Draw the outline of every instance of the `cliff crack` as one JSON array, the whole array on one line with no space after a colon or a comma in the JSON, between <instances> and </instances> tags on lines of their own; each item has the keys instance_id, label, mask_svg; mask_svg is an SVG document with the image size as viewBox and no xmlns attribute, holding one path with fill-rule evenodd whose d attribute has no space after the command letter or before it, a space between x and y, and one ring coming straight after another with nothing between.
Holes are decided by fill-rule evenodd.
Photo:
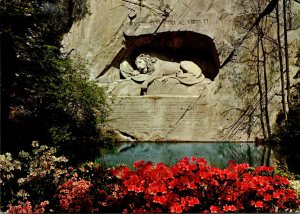
<instances>
[{"instance_id":1,"label":"cliff crack","mask_svg":"<svg viewBox=\"0 0 300 214\"><path fill-rule=\"evenodd\" d=\"M248 38L249 35L255 26L257 26L262 19L273 11L278 3L279 0L271 0L269 4L266 7L259 15L248 31L244 36L234 47L234 48L227 58L224 61L220 67L221 68L223 67L230 62L235 54L235 53L238 49L243 43L246 38Z\"/></svg>"},{"instance_id":2,"label":"cliff crack","mask_svg":"<svg viewBox=\"0 0 300 214\"><path fill-rule=\"evenodd\" d=\"M165 12L158 9L154 8L146 3L145 3L141 0L122 0L122 1L132 4L142 7L146 8L151 11L158 15L162 16L164 13Z\"/></svg>"},{"instance_id":3,"label":"cliff crack","mask_svg":"<svg viewBox=\"0 0 300 214\"><path fill-rule=\"evenodd\" d=\"M184 112L176 122L173 127L173 128L170 129L164 137L163 140L164 138L164 142L170 134L174 131L179 123L184 117L187 114L188 110L189 112L198 101L202 96L200 94L195 101L188 105L188 106Z\"/></svg>"}]
</instances>

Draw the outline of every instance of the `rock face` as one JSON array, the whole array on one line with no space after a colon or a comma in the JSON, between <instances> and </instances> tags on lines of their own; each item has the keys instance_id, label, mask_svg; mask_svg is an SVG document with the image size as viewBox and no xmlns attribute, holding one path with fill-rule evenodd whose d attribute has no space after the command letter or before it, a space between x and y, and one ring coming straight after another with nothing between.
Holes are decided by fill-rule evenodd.
<instances>
[{"instance_id":1,"label":"rock face","mask_svg":"<svg viewBox=\"0 0 300 214\"><path fill-rule=\"evenodd\" d=\"M258 76L262 78L262 71L256 73L255 58L261 50L256 53L257 35L253 24L258 20L265 8L269 6L270 1L222 0L183 0L179 1L167 0L90 0L90 15L73 25L69 33L65 37L63 43L66 52L74 48L75 52L89 61L88 67L92 78L97 79L100 85L107 88L107 93L111 98L112 112L109 124L113 129L117 130L124 139L159 141L218 141L253 140L254 137L262 135L260 116L260 97L257 80ZM279 64L275 53L267 59L268 73L266 77L269 84L267 88L271 124L275 122L276 115L280 110L280 96L275 95L280 93L280 74L278 70ZM299 13L300 5L292 0L289 12L289 48L292 56L299 45ZM270 37L276 39L276 26L267 30ZM295 75L297 68L293 66L293 59L291 59L291 76ZM274 44L266 42L266 49L271 50ZM270 17L266 22L274 23Z\"/></svg>"}]
</instances>

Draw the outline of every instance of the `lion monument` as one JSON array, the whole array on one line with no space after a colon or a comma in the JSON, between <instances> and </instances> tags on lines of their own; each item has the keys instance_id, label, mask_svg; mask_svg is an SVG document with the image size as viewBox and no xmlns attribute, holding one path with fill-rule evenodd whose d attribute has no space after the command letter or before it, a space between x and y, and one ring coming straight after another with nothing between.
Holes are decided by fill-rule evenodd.
<instances>
[{"instance_id":1,"label":"lion monument","mask_svg":"<svg viewBox=\"0 0 300 214\"><path fill-rule=\"evenodd\" d=\"M154 80L161 78L174 78L178 80L182 84L189 86L197 84L202 82L206 79L202 72L201 68L192 61L181 61L180 63L167 61L158 58L149 54L141 54L136 57L135 63L138 70L141 74L147 74L145 79L140 88L145 91Z\"/></svg>"}]
</instances>

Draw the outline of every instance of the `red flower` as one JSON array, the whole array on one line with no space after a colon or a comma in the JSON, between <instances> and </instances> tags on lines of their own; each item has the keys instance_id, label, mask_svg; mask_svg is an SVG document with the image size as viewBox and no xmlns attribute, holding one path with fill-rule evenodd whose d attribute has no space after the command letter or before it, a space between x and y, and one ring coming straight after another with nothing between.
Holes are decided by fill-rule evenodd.
<instances>
[{"instance_id":1,"label":"red flower","mask_svg":"<svg viewBox=\"0 0 300 214\"><path fill-rule=\"evenodd\" d=\"M290 190L289 188L287 195L288 193L288 197L291 199L295 199L296 197L296 195L295 190Z\"/></svg>"},{"instance_id":2,"label":"red flower","mask_svg":"<svg viewBox=\"0 0 300 214\"><path fill-rule=\"evenodd\" d=\"M193 206L201 203L199 201L198 198L192 197L191 198L187 200L188 204L188 206L193 207Z\"/></svg>"},{"instance_id":3,"label":"red flower","mask_svg":"<svg viewBox=\"0 0 300 214\"><path fill-rule=\"evenodd\" d=\"M192 156L191 159L192 162L194 162L198 159L194 156Z\"/></svg>"},{"instance_id":4,"label":"red flower","mask_svg":"<svg viewBox=\"0 0 300 214\"><path fill-rule=\"evenodd\" d=\"M274 171L274 167L270 166L272 167L261 166L257 166L259 167L256 167L254 173L257 174L262 174L260 173L265 172L272 173Z\"/></svg>"},{"instance_id":5,"label":"red flower","mask_svg":"<svg viewBox=\"0 0 300 214\"><path fill-rule=\"evenodd\" d=\"M255 204L255 208L262 208L264 204L262 201L257 201Z\"/></svg>"},{"instance_id":6,"label":"red flower","mask_svg":"<svg viewBox=\"0 0 300 214\"><path fill-rule=\"evenodd\" d=\"M276 184L279 185L289 185L290 183L286 177L278 176L280 175L275 175L274 178Z\"/></svg>"},{"instance_id":7,"label":"red flower","mask_svg":"<svg viewBox=\"0 0 300 214\"><path fill-rule=\"evenodd\" d=\"M128 191L132 191L138 193L143 192L144 188L143 187L139 187L135 185L129 185L128 187Z\"/></svg>"},{"instance_id":8,"label":"red flower","mask_svg":"<svg viewBox=\"0 0 300 214\"><path fill-rule=\"evenodd\" d=\"M187 188L190 189L197 189L197 186L192 182L191 182L187 184Z\"/></svg>"},{"instance_id":9,"label":"red flower","mask_svg":"<svg viewBox=\"0 0 300 214\"><path fill-rule=\"evenodd\" d=\"M211 213L219 213L221 211L220 207L216 206L210 206L210 209Z\"/></svg>"},{"instance_id":10,"label":"red flower","mask_svg":"<svg viewBox=\"0 0 300 214\"><path fill-rule=\"evenodd\" d=\"M280 194L278 192L274 192L276 193L273 193L273 198L278 199L280 198Z\"/></svg>"},{"instance_id":11,"label":"red flower","mask_svg":"<svg viewBox=\"0 0 300 214\"><path fill-rule=\"evenodd\" d=\"M135 169L143 167L145 162L144 160L139 160L141 161L134 162L134 168L137 168Z\"/></svg>"},{"instance_id":12,"label":"red flower","mask_svg":"<svg viewBox=\"0 0 300 214\"><path fill-rule=\"evenodd\" d=\"M171 189L175 188L179 183L179 182L176 178L172 180L169 182L169 184L168 188Z\"/></svg>"},{"instance_id":13,"label":"red flower","mask_svg":"<svg viewBox=\"0 0 300 214\"><path fill-rule=\"evenodd\" d=\"M196 161L198 165L203 165L203 166L207 164L207 161L203 158L198 158Z\"/></svg>"},{"instance_id":14,"label":"red flower","mask_svg":"<svg viewBox=\"0 0 300 214\"><path fill-rule=\"evenodd\" d=\"M228 212L234 212L238 209L233 205L226 205L224 206L223 207L223 211Z\"/></svg>"},{"instance_id":15,"label":"red flower","mask_svg":"<svg viewBox=\"0 0 300 214\"><path fill-rule=\"evenodd\" d=\"M154 182L150 184L148 188L148 193L152 195L156 195L158 193L167 193L167 190L165 184L157 182Z\"/></svg>"},{"instance_id":16,"label":"red flower","mask_svg":"<svg viewBox=\"0 0 300 214\"><path fill-rule=\"evenodd\" d=\"M197 165L195 164L190 164L187 166L188 170L189 171L193 171L197 169Z\"/></svg>"},{"instance_id":17,"label":"red flower","mask_svg":"<svg viewBox=\"0 0 300 214\"><path fill-rule=\"evenodd\" d=\"M182 213L182 208L180 204L176 203L174 204L172 204L170 211L170 212L175 213Z\"/></svg>"},{"instance_id":18,"label":"red flower","mask_svg":"<svg viewBox=\"0 0 300 214\"><path fill-rule=\"evenodd\" d=\"M167 198L164 196L154 196L154 198L153 202L158 203L164 205L167 203Z\"/></svg>"},{"instance_id":19,"label":"red flower","mask_svg":"<svg viewBox=\"0 0 300 214\"><path fill-rule=\"evenodd\" d=\"M125 178L126 174L126 173L130 172L130 169L127 167L122 166L120 167L119 167L114 170L112 170L113 175L119 178L123 178L123 175Z\"/></svg>"},{"instance_id":20,"label":"red flower","mask_svg":"<svg viewBox=\"0 0 300 214\"><path fill-rule=\"evenodd\" d=\"M210 181L210 184L213 186L219 186L219 184L217 180L213 179Z\"/></svg>"},{"instance_id":21,"label":"red flower","mask_svg":"<svg viewBox=\"0 0 300 214\"><path fill-rule=\"evenodd\" d=\"M264 197L264 199L262 200L266 201L270 201L271 199L271 195L269 194L265 194Z\"/></svg>"},{"instance_id":22,"label":"red flower","mask_svg":"<svg viewBox=\"0 0 300 214\"><path fill-rule=\"evenodd\" d=\"M126 202L129 212L136 212L140 211L147 212L204 212L208 211L216 213L223 212L251 212L254 207L259 211L271 212L274 207L280 212L289 210L294 211L295 206L299 203L297 194L286 185L290 182L286 178L272 174L274 168L264 167L257 167L254 171L250 169L248 164L240 164L230 163L226 169L220 169L213 166L206 165L206 160L193 157L191 159L187 158L183 158L176 164L171 167L169 167L162 163L155 164L139 161L134 164L135 170L126 169L116 173L117 175L124 174L118 177L121 181L119 190L113 190L118 192L118 200L122 200L126 196ZM201 203L206 205L211 203L211 199L218 197L218 203L214 205L210 204L208 209L198 205ZM70 187L60 191L71 191ZM68 204L70 199L65 198ZM251 201L251 208L248 206Z\"/></svg>"},{"instance_id":23,"label":"red flower","mask_svg":"<svg viewBox=\"0 0 300 214\"><path fill-rule=\"evenodd\" d=\"M289 180L285 177L281 177L282 179L281 178L282 184L287 185L291 184L290 183Z\"/></svg>"}]
</instances>

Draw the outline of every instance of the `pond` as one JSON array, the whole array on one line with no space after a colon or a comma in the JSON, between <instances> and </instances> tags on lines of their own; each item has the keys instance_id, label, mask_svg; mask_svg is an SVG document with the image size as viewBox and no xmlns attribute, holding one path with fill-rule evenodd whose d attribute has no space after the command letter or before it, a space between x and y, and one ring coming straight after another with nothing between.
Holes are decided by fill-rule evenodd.
<instances>
[{"instance_id":1,"label":"pond","mask_svg":"<svg viewBox=\"0 0 300 214\"><path fill-rule=\"evenodd\" d=\"M107 167L117 166L123 164L132 167L134 162L141 160L150 161L154 163L162 162L169 166L174 164L183 157L192 157L192 156L205 158L209 164L222 168L226 167L229 160L233 160L238 163L248 163L252 166L259 166L262 158L262 147L256 147L254 143L248 142L171 142L128 142L126 143L121 143L112 150L101 155L96 161Z\"/></svg>"}]
</instances>

